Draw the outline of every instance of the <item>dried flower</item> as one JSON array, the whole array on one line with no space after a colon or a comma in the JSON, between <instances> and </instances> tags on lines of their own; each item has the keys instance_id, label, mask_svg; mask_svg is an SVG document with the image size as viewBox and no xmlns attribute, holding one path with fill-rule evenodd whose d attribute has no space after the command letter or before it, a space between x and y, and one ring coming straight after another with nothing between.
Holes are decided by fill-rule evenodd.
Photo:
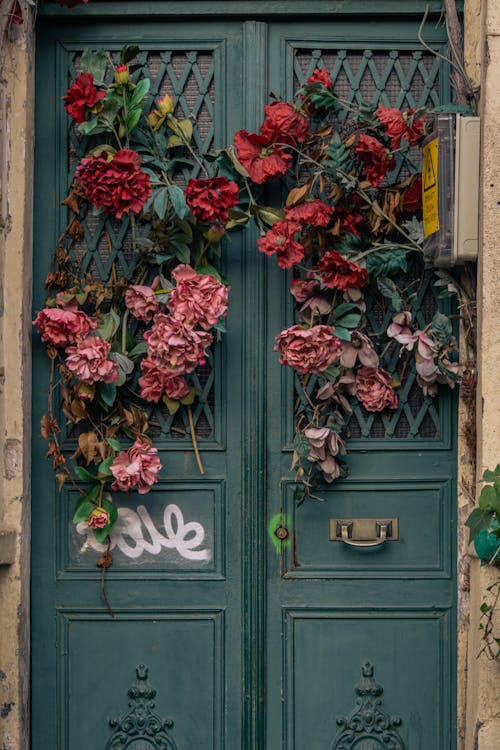
<instances>
[{"instance_id":1,"label":"dried flower","mask_svg":"<svg viewBox=\"0 0 500 750\"><path fill-rule=\"evenodd\" d=\"M88 336L75 346L66 348L67 357L66 360L66 365L79 381L88 385L98 382L111 383L117 379L118 375L117 363L108 357L111 348L108 342L97 336Z\"/></svg>"},{"instance_id":2,"label":"dried flower","mask_svg":"<svg viewBox=\"0 0 500 750\"><path fill-rule=\"evenodd\" d=\"M292 367L301 374L312 372L319 373L327 369L341 355L341 342L334 335L334 327L326 325L318 325L307 328L298 325L294 325L280 333L276 338L276 344L273 351L280 351L280 363Z\"/></svg>"},{"instance_id":3,"label":"dried flower","mask_svg":"<svg viewBox=\"0 0 500 750\"><path fill-rule=\"evenodd\" d=\"M145 494L151 489L152 485L158 482L158 477L161 467L157 449L149 444L138 439L128 451L121 451L114 460L110 468L115 480L112 486L113 490L129 491L135 487L139 494Z\"/></svg>"}]
</instances>

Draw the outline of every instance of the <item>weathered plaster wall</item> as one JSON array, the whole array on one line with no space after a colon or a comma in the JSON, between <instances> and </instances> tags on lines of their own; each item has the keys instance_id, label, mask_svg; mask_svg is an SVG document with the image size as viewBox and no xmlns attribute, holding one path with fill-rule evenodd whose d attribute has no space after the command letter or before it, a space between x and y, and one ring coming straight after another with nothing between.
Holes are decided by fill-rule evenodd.
<instances>
[{"instance_id":1,"label":"weathered plaster wall","mask_svg":"<svg viewBox=\"0 0 500 750\"><path fill-rule=\"evenodd\" d=\"M2 125L0 135L1 212L0 217L0 530L15 534L13 546L6 550L2 561L2 546L0 537L0 561L9 563L0 565L0 747L4 750L27 750L29 745L29 534L30 483L29 478L30 446L30 319L32 220L33 146L33 58L31 43L25 42L24 29L18 28L16 41L0 43L0 101Z\"/></svg>"},{"instance_id":2,"label":"weathered plaster wall","mask_svg":"<svg viewBox=\"0 0 500 750\"><path fill-rule=\"evenodd\" d=\"M500 462L500 392L498 372L500 361L500 142L499 136L500 131L500 0L468 0L466 21L469 25L466 47L466 59L469 73L475 84L481 84L480 111L482 121L480 218L481 238L478 268L478 363L477 420L477 467L479 476L485 468L493 467ZM485 588L498 577L498 569L480 568L478 560L473 558L470 573L470 623L466 672L458 675L467 683L467 718L465 750L498 750L500 746L500 664L488 660L484 655L477 659L480 648L479 608ZM477 495L481 485L475 489Z\"/></svg>"}]
</instances>

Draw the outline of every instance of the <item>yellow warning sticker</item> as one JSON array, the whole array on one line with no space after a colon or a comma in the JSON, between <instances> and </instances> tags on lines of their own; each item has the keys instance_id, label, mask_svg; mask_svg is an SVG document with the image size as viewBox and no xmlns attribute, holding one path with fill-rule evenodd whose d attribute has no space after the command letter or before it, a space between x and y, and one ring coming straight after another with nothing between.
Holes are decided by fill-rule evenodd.
<instances>
[{"instance_id":1,"label":"yellow warning sticker","mask_svg":"<svg viewBox=\"0 0 500 750\"><path fill-rule=\"evenodd\" d=\"M435 138L423 147L422 195L423 215L424 237L431 235L439 230L438 197L438 138Z\"/></svg>"}]
</instances>

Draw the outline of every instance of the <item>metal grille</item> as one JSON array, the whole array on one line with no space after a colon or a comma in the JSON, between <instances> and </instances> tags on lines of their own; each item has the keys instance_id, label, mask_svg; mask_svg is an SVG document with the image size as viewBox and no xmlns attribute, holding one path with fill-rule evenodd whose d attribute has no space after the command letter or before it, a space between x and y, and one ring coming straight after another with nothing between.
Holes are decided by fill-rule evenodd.
<instances>
[{"instance_id":1,"label":"metal grille","mask_svg":"<svg viewBox=\"0 0 500 750\"><path fill-rule=\"evenodd\" d=\"M315 50L297 49L294 59L294 86L298 89L317 68L325 68L330 73L336 94L348 104L378 103L403 109L418 107L433 107L439 105L439 61L435 56L421 51L375 50ZM395 411L385 414L368 413L356 400L352 401L353 412L348 423L349 438L376 439L435 439L441 437L439 399L426 397L416 382L416 375L413 357L398 359L399 345L393 341L384 355L381 365L397 378L405 366L405 383L398 391L399 405ZM429 323L437 309L437 301L429 274L424 273L423 265L415 260L401 286L411 290L413 296L412 313L422 329ZM387 307L384 300L377 302L376 298L367 296L367 315L374 340L385 331L391 321L392 313ZM302 407L307 408L307 401L297 378L294 397ZM317 386L316 378L310 378L306 390L310 395ZM406 175L401 163L397 166L401 179Z\"/></svg>"},{"instance_id":2,"label":"metal grille","mask_svg":"<svg viewBox=\"0 0 500 750\"><path fill-rule=\"evenodd\" d=\"M167 93L176 101L174 114L179 119L192 119L194 128L193 145L195 152L204 153L214 147L214 105L216 92L213 53L209 50L141 51L134 63L140 63L141 68L134 73L134 82L147 75L151 80L151 105L155 99ZM88 206L82 209L81 221L83 232L81 240L74 243L71 253L83 273L89 273L96 279L107 281L114 266L118 274L131 272L138 258L133 252L130 223L126 217L119 221L96 212ZM205 365L187 378L200 394L192 410L197 437L206 439L214 437L217 404L214 369L214 356L210 354ZM162 405L149 410L152 437L177 441L190 440L187 418L183 411L171 416ZM68 122L68 136L67 189L69 193L76 166L94 144L91 139L81 137L73 124ZM68 70L68 86L79 73L81 53L75 53L71 58ZM182 187L190 177L198 177L200 168L196 163L192 169L186 166L176 179ZM137 232L147 235L150 225L140 225ZM114 75L110 64L108 70L109 80ZM114 64L118 64L118 53L112 56ZM138 399L143 409L149 405Z\"/></svg>"}]
</instances>

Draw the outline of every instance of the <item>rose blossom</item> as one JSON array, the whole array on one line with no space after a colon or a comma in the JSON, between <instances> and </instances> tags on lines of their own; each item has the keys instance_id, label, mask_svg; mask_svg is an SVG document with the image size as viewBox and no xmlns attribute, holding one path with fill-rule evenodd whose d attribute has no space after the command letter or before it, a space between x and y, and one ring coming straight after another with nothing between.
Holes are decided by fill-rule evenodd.
<instances>
[{"instance_id":1,"label":"rose blossom","mask_svg":"<svg viewBox=\"0 0 500 750\"><path fill-rule=\"evenodd\" d=\"M150 176L140 169L141 159L139 155L130 149L121 149L111 156L105 151L82 160L76 171L76 176L85 187L85 196L97 207L103 207L105 211L119 219L127 212L139 213L151 195L151 185Z\"/></svg>"},{"instance_id":2,"label":"rose blossom","mask_svg":"<svg viewBox=\"0 0 500 750\"><path fill-rule=\"evenodd\" d=\"M392 151L399 149L401 142L401 140L406 131L406 123L403 117L403 113L399 109L387 107L381 105L376 111L376 115L382 124L383 125L386 136L390 138L390 146Z\"/></svg>"},{"instance_id":3,"label":"rose blossom","mask_svg":"<svg viewBox=\"0 0 500 750\"><path fill-rule=\"evenodd\" d=\"M205 363L206 350L213 341L213 337L210 333L202 331L196 331L184 324L184 322L169 315L160 313L155 316L153 327L143 335L147 342L147 354L169 376L185 374L191 372L200 364Z\"/></svg>"},{"instance_id":4,"label":"rose blossom","mask_svg":"<svg viewBox=\"0 0 500 750\"><path fill-rule=\"evenodd\" d=\"M183 321L187 327L201 326L204 330L208 330L217 323L218 319L227 314L229 288L214 277L210 275L196 273L189 265L179 265L172 270L172 276L176 282L176 286L170 294L168 304L169 311L172 316Z\"/></svg>"},{"instance_id":5,"label":"rose blossom","mask_svg":"<svg viewBox=\"0 0 500 750\"><path fill-rule=\"evenodd\" d=\"M362 173L366 175L372 186L377 187L381 184L388 170L388 156L386 148L374 137L362 133L359 137L356 147L356 153L360 156L363 163L362 169Z\"/></svg>"},{"instance_id":6,"label":"rose blossom","mask_svg":"<svg viewBox=\"0 0 500 750\"><path fill-rule=\"evenodd\" d=\"M295 143L304 141L309 133L309 121L307 117L299 111L297 107L290 103L277 101L265 106L265 119L261 127L261 134L271 142Z\"/></svg>"},{"instance_id":7,"label":"rose blossom","mask_svg":"<svg viewBox=\"0 0 500 750\"><path fill-rule=\"evenodd\" d=\"M238 160L248 172L253 182L260 184L285 174L292 160L291 155L285 152L283 148L272 145L266 137L243 130L236 132L234 139Z\"/></svg>"},{"instance_id":8,"label":"rose blossom","mask_svg":"<svg viewBox=\"0 0 500 750\"><path fill-rule=\"evenodd\" d=\"M100 529L104 528L108 524L109 520L109 516L107 512L102 508L95 508L90 514L87 519L87 524L89 528Z\"/></svg>"},{"instance_id":9,"label":"rose blossom","mask_svg":"<svg viewBox=\"0 0 500 750\"><path fill-rule=\"evenodd\" d=\"M319 373L325 370L341 355L341 342L333 335L334 327L326 325L317 325L306 329L299 325L294 325L280 333L276 338L276 344L273 351L280 351L280 363L294 368L298 373L305 374L310 372Z\"/></svg>"},{"instance_id":10,"label":"rose blossom","mask_svg":"<svg viewBox=\"0 0 500 750\"><path fill-rule=\"evenodd\" d=\"M146 400L152 402L158 402L165 393L171 399L178 400L189 394L189 387L184 377L180 376L173 376L167 373L152 359L148 357L144 357L141 362L141 367L143 374L138 380L141 397Z\"/></svg>"},{"instance_id":11,"label":"rose blossom","mask_svg":"<svg viewBox=\"0 0 500 750\"><path fill-rule=\"evenodd\" d=\"M373 368L364 366L359 368L356 374L355 385L355 395L367 411L375 412L379 412L388 407L392 409L397 408L398 402L398 398L391 384L391 375L381 368Z\"/></svg>"},{"instance_id":12,"label":"rose blossom","mask_svg":"<svg viewBox=\"0 0 500 750\"><path fill-rule=\"evenodd\" d=\"M67 357L66 365L79 381L88 385L98 382L111 383L117 379L118 375L117 363L107 358L111 348L108 342L97 336L88 336L75 346L66 348Z\"/></svg>"},{"instance_id":13,"label":"rose blossom","mask_svg":"<svg viewBox=\"0 0 500 750\"><path fill-rule=\"evenodd\" d=\"M344 291L352 287L360 288L366 284L367 270L361 267L357 264L349 261L336 251L332 250L326 252L317 265L317 271L324 285L330 288L335 288Z\"/></svg>"},{"instance_id":14,"label":"rose blossom","mask_svg":"<svg viewBox=\"0 0 500 750\"><path fill-rule=\"evenodd\" d=\"M294 239L295 235L303 229L300 224L296 222L283 221L276 222L268 232L262 237L257 242L259 250L269 256L276 253L278 266L285 269L291 268L296 263L300 261L304 258L304 249L302 245Z\"/></svg>"},{"instance_id":15,"label":"rose blossom","mask_svg":"<svg viewBox=\"0 0 500 750\"><path fill-rule=\"evenodd\" d=\"M94 84L94 78L92 74L88 72L84 72L77 77L74 84L69 88L66 94L62 98L65 103L64 106L67 113L74 119L78 125L86 121L87 110L92 110L100 101L106 97L106 92L98 90Z\"/></svg>"},{"instance_id":16,"label":"rose blossom","mask_svg":"<svg viewBox=\"0 0 500 750\"><path fill-rule=\"evenodd\" d=\"M70 308L63 309L57 308L46 308L40 311L33 323L41 335L42 333L41 341L50 343L51 345L60 347L75 343L78 338L85 338L93 330L97 327L97 322L88 317L83 311L77 310L73 306Z\"/></svg>"},{"instance_id":17,"label":"rose blossom","mask_svg":"<svg viewBox=\"0 0 500 750\"><path fill-rule=\"evenodd\" d=\"M307 80L307 84L318 83L322 84L325 88L329 89L333 89L333 83L329 73L326 69L322 69L316 68L311 75Z\"/></svg>"},{"instance_id":18,"label":"rose blossom","mask_svg":"<svg viewBox=\"0 0 500 750\"><path fill-rule=\"evenodd\" d=\"M143 322L149 322L158 310L158 305L155 293L151 287L143 285L132 285L125 291L125 304L135 318Z\"/></svg>"},{"instance_id":19,"label":"rose blossom","mask_svg":"<svg viewBox=\"0 0 500 750\"><path fill-rule=\"evenodd\" d=\"M319 199L312 200L306 200L299 204L291 208L285 210L286 216L288 220L296 221L305 224L318 227L327 227L334 209Z\"/></svg>"},{"instance_id":20,"label":"rose blossom","mask_svg":"<svg viewBox=\"0 0 500 750\"><path fill-rule=\"evenodd\" d=\"M315 280L306 281L301 279L294 279L291 283L290 292L297 302L302 303L314 296L320 291L320 285L319 281Z\"/></svg>"},{"instance_id":21,"label":"rose blossom","mask_svg":"<svg viewBox=\"0 0 500 750\"><path fill-rule=\"evenodd\" d=\"M136 487L139 494L146 494L154 483L158 482L158 474L162 467L158 455L157 449L149 444L138 439L127 452L121 451L116 457L110 467L111 472L116 479L111 488L115 490L128 491Z\"/></svg>"},{"instance_id":22,"label":"rose blossom","mask_svg":"<svg viewBox=\"0 0 500 750\"><path fill-rule=\"evenodd\" d=\"M185 190L186 201L192 214L202 223L213 223L218 222L224 226L229 220L229 209L235 206L239 199L239 189L236 183L223 177L204 179L190 179Z\"/></svg>"}]
</instances>

